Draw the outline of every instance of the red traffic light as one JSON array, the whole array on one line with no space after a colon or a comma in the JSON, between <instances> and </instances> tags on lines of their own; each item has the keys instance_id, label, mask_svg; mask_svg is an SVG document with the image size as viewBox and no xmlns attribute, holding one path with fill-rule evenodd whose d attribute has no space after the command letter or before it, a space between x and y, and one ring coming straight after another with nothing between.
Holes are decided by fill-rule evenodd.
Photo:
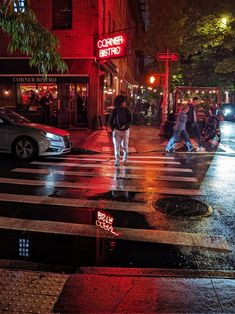
<instances>
[{"instance_id":1,"label":"red traffic light","mask_svg":"<svg viewBox=\"0 0 235 314\"><path fill-rule=\"evenodd\" d=\"M158 86L162 85L163 81L164 74L154 73L148 75L146 80L147 84L147 85L154 86Z\"/></svg>"}]
</instances>

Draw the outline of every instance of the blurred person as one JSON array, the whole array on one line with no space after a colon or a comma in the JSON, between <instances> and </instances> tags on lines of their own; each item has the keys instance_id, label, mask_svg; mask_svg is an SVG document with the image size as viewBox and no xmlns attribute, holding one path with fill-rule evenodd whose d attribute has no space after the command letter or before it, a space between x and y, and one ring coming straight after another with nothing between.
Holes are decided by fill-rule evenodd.
<instances>
[{"instance_id":1,"label":"blurred person","mask_svg":"<svg viewBox=\"0 0 235 314\"><path fill-rule=\"evenodd\" d=\"M50 123L51 103L52 105L52 97L49 91L47 90L44 96L41 98L40 103L42 105L43 119L43 123L48 124Z\"/></svg>"},{"instance_id":2,"label":"blurred person","mask_svg":"<svg viewBox=\"0 0 235 314\"><path fill-rule=\"evenodd\" d=\"M194 151L194 149L191 143L187 132L186 129L187 114L189 110L189 106L186 104L184 104L180 106L180 108L176 122L176 123L173 136L170 139L166 147L166 152L170 153L174 151L174 149L176 142L179 142L181 137L183 138L187 147L189 152Z\"/></svg>"},{"instance_id":3,"label":"blurred person","mask_svg":"<svg viewBox=\"0 0 235 314\"><path fill-rule=\"evenodd\" d=\"M131 111L127 108L126 98L125 96L120 94L115 97L114 102L114 108L111 113L109 117L109 124L112 130L112 134L114 147L115 161L114 165L119 167L120 153L120 146L122 146L123 152L123 162L125 163L127 162L128 154L128 145L129 139L130 127L133 121L132 115Z\"/></svg>"},{"instance_id":4,"label":"blurred person","mask_svg":"<svg viewBox=\"0 0 235 314\"><path fill-rule=\"evenodd\" d=\"M36 99L36 95L34 91L32 90L30 90L28 94L28 98L29 102L30 105L34 104Z\"/></svg>"},{"instance_id":5,"label":"blurred person","mask_svg":"<svg viewBox=\"0 0 235 314\"><path fill-rule=\"evenodd\" d=\"M187 122L189 134L194 134L196 141L198 145L196 151L203 151L205 150L203 146L202 147L201 139L200 141L201 134L198 123L197 118L197 114L196 107L200 102L200 98L195 96L193 98L191 103L189 103L189 109L187 114L188 118Z\"/></svg>"}]
</instances>

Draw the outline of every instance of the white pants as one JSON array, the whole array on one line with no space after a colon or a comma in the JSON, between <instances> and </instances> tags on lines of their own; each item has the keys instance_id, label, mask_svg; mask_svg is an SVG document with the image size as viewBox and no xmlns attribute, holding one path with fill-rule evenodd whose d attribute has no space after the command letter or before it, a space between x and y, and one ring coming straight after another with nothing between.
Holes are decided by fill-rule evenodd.
<instances>
[{"instance_id":1,"label":"white pants","mask_svg":"<svg viewBox=\"0 0 235 314\"><path fill-rule=\"evenodd\" d=\"M126 131L122 131L115 129L114 128L113 134L114 152L116 161L117 160L119 160L120 156L120 146L122 146L123 152L125 157L129 156L128 155L128 146L130 129L124 130Z\"/></svg>"}]
</instances>

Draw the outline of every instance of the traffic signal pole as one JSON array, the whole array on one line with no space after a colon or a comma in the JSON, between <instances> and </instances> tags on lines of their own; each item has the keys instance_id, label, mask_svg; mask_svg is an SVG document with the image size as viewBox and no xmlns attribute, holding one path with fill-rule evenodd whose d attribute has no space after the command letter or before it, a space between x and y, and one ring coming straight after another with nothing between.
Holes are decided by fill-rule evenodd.
<instances>
[{"instance_id":1,"label":"traffic signal pole","mask_svg":"<svg viewBox=\"0 0 235 314\"><path fill-rule=\"evenodd\" d=\"M168 59L169 53L169 49L167 49L166 55L167 55L165 63L165 81L163 87L163 94L162 111L162 117L160 129L160 135L163 135L165 132L165 125L167 114L168 102L168 98L169 80L169 57Z\"/></svg>"},{"instance_id":2,"label":"traffic signal pole","mask_svg":"<svg viewBox=\"0 0 235 314\"><path fill-rule=\"evenodd\" d=\"M166 53L157 53L157 61L165 61L165 81L163 87L163 93L162 112L162 117L160 129L160 135L164 135L165 131L165 126L167 115L168 103L168 99L169 79L169 61L178 61L178 53L169 53L169 49L167 49Z\"/></svg>"}]
</instances>

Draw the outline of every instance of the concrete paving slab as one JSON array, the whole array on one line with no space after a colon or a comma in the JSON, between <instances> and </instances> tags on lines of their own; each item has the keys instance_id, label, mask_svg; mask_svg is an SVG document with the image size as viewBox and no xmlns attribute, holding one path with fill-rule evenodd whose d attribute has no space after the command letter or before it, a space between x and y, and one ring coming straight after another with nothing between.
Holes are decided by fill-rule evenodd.
<instances>
[{"instance_id":1,"label":"concrete paving slab","mask_svg":"<svg viewBox=\"0 0 235 314\"><path fill-rule=\"evenodd\" d=\"M214 287L216 294L220 303L220 305L224 313L235 313L235 280L231 281L227 281L226 279L212 279L212 283Z\"/></svg>"},{"instance_id":2,"label":"concrete paving slab","mask_svg":"<svg viewBox=\"0 0 235 314\"><path fill-rule=\"evenodd\" d=\"M62 292L53 310L60 313L158 313L232 313L230 308L234 309L235 303L234 293L229 294L227 298L223 295L218 295L214 288L215 283L212 283L212 279L184 278L157 278L135 277L117 277L114 275L110 276L94 275L71 275L66 283ZM213 279L219 285L222 291L224 286L235 286L235 280L227 280L221 281ZM225 304L223 308L221 304Z\"/></svg>"}]
</instances>

